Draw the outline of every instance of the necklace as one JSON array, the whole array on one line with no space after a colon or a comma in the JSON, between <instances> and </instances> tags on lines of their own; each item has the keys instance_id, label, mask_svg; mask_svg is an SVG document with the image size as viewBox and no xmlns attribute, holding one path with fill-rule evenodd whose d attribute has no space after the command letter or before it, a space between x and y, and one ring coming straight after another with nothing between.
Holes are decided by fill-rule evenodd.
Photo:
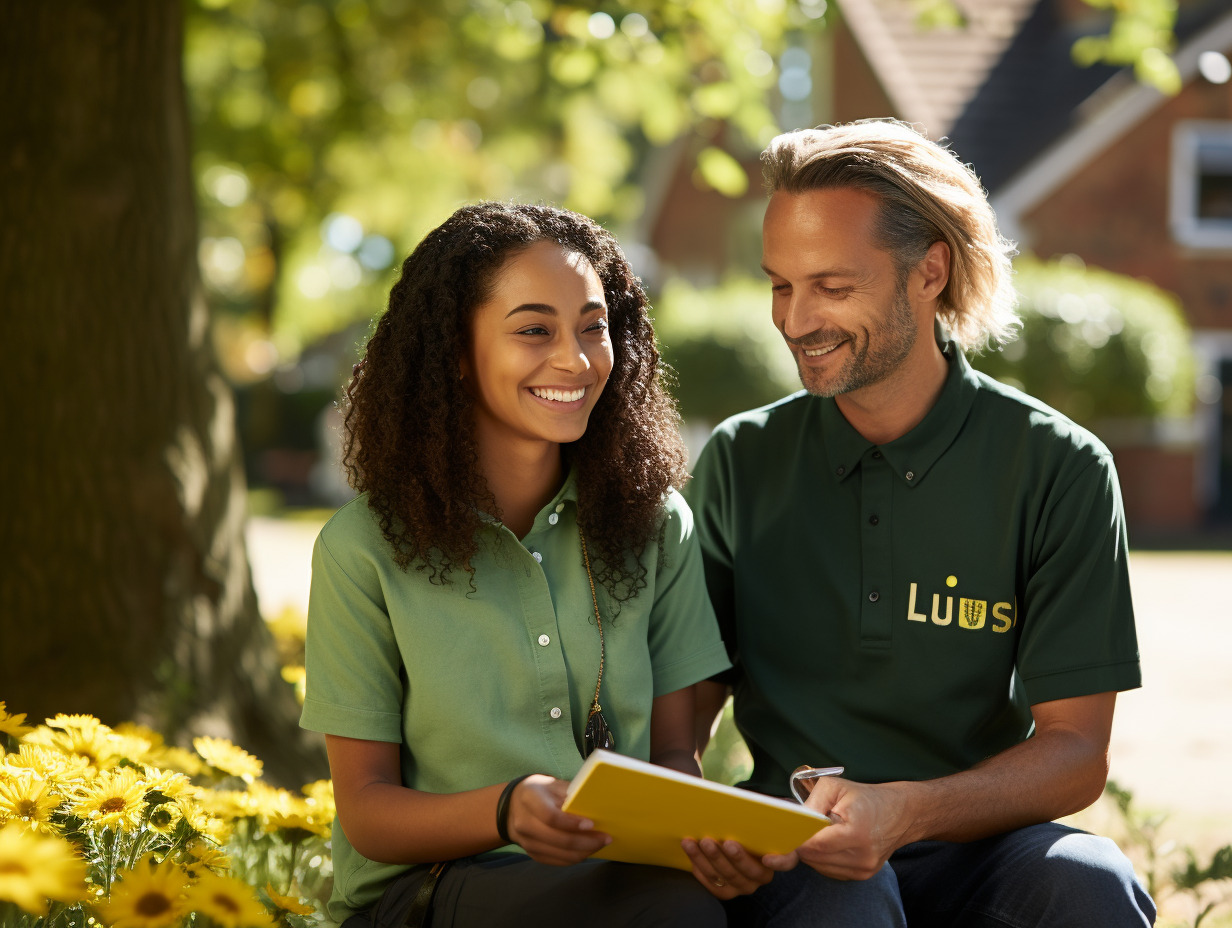
<instances>
[{"instance_id":1,"label":"necklace","mask_svg":"<svg viewBox=\"0 0 1232 928\"><path fill-rule=\"evenodd\" d=\"M605 659L605 647L602 623L584 535L579 525L578 532L592 598L592 602L600 639L600 663L594 696L588 715L583 734L583 757L589 756L596 748L611 749L615 744L615 740L602 714L602 708L599 702Z\"/></svg>"}]
</instances>

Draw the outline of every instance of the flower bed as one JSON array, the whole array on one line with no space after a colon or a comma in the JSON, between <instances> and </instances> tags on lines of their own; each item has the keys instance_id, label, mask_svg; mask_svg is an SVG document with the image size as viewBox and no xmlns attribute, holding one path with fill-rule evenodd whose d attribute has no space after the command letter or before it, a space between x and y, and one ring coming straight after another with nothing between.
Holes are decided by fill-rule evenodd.
<instances>
[{"instance_id":1,"label":"flower bed","mask_svg":"<svg viewBox=\"0 0 1232 928\"><path fill-rule=\"evenodd\" d=\"M193 752L166 744L158 733L132 723L112 728L89 715L59 715L38 726L26 726L24 715L8 713L4 701L0 704L0 928L159 928L176 925L262 928L275 925L308 928L324 921L316 912L332 873L328 841L334 810L332 783L324 780L306 785L299 794L262 783L262 761L222 738L196 738Z\"/></svg>"}]
</instances>

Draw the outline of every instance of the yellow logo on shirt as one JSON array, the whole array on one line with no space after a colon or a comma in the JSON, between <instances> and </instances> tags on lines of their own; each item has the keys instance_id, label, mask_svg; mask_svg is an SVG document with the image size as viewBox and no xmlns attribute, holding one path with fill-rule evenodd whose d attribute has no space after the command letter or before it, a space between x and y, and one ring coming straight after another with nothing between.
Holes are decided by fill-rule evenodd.
<instances>
[{"instance_id":1,"label":"yellow logo on shirt","mask_svg":"<svg viewBox=\"0 0 1232 928\"><path fill-rule=\"evenodd\" d=\"M942 593L933 593L931 597L931 609L929 613L918 611L917 603L923 608L927 594L920 594L919 583L911 582L909 589L907 619L914 622L930 622L935 625L946 626L955 622L955 596L946 594L943 600ZM977 630L985 627L990 610L988 600L960 597L957 601L957 626L964 629ZM1011 601L993 603L991 607L991 628L994 633L1008 632L1017 623L1017 605L1016 597ZM952 575L946 578L946 586L952 588L957 585L957 578Z\"/></svg>"}]
</instances>

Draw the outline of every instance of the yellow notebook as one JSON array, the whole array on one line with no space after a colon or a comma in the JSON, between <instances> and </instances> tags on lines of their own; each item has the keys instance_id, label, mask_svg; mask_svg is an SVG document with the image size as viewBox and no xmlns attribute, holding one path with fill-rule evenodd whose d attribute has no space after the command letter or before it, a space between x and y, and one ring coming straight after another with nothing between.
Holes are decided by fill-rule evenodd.
<instances>
[{"instance_id":1,"label":"yellow notebook","mask_svg":"<svg viewBox=\"0 0 1232 928\"><path fill-rule=\"evenodd\" d=\"M601 858L691 870L691 863L679 843L685 837L738 841L753 855L788 853L830 822L827 817L800 804L712 782L612 752L594 750L571 783L563 807L564 811L591 819L597 830L611 834L613 842L593 856Z\"/></svg>"}]
</instances>

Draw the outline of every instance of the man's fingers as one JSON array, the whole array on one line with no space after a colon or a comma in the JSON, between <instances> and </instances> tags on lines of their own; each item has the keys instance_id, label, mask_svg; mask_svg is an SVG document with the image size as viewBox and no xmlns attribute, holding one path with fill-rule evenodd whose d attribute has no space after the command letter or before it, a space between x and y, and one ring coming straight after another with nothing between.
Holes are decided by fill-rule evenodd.
<instances>
[{"instance_id":1,"label":"man's fingers","mask_svg":"<svg viewBox=\"0 0 1232 928\"><path fill-rule=\"evenodd\" d=\"M787 854L779 855L764 855L761 862L768 868L775 871L784 872L793 869L799 864L800 859L796 851L792 851Z\"/></svg>"}]
</instances>

